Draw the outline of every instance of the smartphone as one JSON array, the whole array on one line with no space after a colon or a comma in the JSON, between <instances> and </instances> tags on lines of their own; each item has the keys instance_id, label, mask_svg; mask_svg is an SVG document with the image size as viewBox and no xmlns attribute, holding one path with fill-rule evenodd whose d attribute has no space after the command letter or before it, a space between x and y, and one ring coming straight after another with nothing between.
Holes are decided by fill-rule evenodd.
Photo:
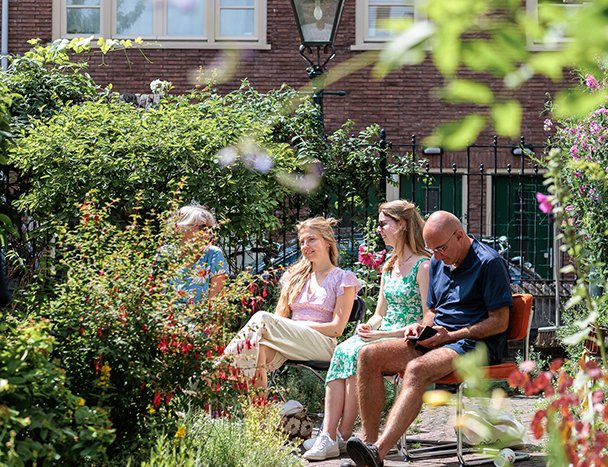
<instances>
[{"instance_id":1,"label":"smartphone","mask_svg":"<svg viewBox=\"0 0 608 467\"><path fill-rule=\"evenodd\" d=\"M409 340L415 343L425 340L431 337L437 333L437 330L429 326L425 326L418 336L408 336L408 340Z\"/></svg>"}]
</instances>

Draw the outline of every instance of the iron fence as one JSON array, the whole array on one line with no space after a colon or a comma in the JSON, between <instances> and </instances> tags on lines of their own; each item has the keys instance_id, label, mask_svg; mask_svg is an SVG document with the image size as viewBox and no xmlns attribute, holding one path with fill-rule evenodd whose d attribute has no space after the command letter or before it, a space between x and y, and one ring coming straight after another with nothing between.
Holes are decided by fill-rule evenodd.
<instances>
[{"instance_id":1,"label":"iron fence","mask_svg":"<svg viewBox=\"0 0 608 467\"><path fill-rule=\"evenodd\" d=\"M342 219L337 235L345 263L354 262L358 245L363 242L363 232L370 217L376 218L378 203L385 199L408 199L416 204L424 216L440 209L448 210L460 218L467 232L495 248L507 261L514 292L529 292L535 296L536 308L533 327L559 324L559 303L569 296L574 277L562 277L559 270L565 259L556 240L556 226L548 216L537 209L536 193L546 191L543 181L544 170L538 161L542 157L544 146L528 144L522 136L519 145L501 144L496 136L488 144L473 144L464 151L450 152L422 146L414 134L406 145L392 142L382 133L381 151L377 156L383 158L383 169L399 155L408 158L419 168L415 173L403 174L385 173L384 182L371 192L344 197L342 193L331 194L322 206L310 207L305 196L291 195L277 215L283 225L278 231L266 233L258 238L234 243L234 238L226 241L227 254L234 264L235 270L250 267L258 273L269 266L287 265L296 260L299 253L294 228L296 221L315 215L332 216Z\"/></svg>"}]
</instances>

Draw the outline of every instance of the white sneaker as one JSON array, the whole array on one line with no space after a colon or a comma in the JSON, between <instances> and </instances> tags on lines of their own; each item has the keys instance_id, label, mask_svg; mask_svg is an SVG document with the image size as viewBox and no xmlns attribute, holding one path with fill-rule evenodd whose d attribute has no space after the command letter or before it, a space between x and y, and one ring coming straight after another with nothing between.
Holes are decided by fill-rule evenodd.
<instances>
[{"instance_id":1,"label":"white sneaker","mask_svg":"<svg viewBox=\"0 0 608 467\"><path fill-rule=\"evenodd\" d=\"M346 442L339 431L337 431L337 437L340 453L341 454L345 454L347 453L346 446ZM302 445L305 451L311 450L314 445L318 436L316 436L308 439L304 441Z\"/></svg>"},{"instance_id":2,"label":"white sneaker","mask_svg":"<svg viewBox=\"0 0 608 467\"><path fill-rule=\"evenodd\" d=\"M314 444L311 449L310 449L303 454L303 458L309 460L324 460L330 458L339 457L340 453L339 444L337 440L335 441L331 439L327 433L323 432L316 439Z\"/></svg>"}]
</instances>

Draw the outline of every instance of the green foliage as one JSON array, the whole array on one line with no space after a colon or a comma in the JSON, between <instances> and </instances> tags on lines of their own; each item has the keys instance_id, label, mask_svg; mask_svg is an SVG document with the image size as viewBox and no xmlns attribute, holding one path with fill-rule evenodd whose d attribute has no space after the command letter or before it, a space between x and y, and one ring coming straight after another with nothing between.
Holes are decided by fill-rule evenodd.
<instances>
[{"instance_id":1,"label":"green foliage","mask_svg":"<svg viewBox=\"0 0 608 467\"><path fill-rule=\"evenodd\" d=\"M283 115L283 111L295 96L295 90L282 89L263 96L244 83L241 89L225 96L206 90L166 100L157 108L145 110L120 102L87 102L77 107L70 107L46 122L37 122L34 131L19 141L11 159L30 179L29 190L16 203L18 208L29 212L48 229L51 216L67 222L76 217L78 203L90 190L97 190L99 202L107 202L119 197L123 200L115 205L114 214L125 220L132 209L136 193L143 192L140 202L144 212L165 210L170 202L172 189L184 177L188 178L188 185L184 194L185 199L194 199L214 210L220 219L225 220L223 231L244 239L255 232L266 231L279 226L274 212L281 204L288 190L276 184L276 173L296 170L297 162L292 150L285 140L299 128L299 122L308 118L304 111L291 117Z\"/></svg>"},{"instance_id":2,"label":"green foliage","mask_svg":"<svg viewBox=\"0 0 608 467\"><path fill-rule=\"evenodd\" d=\"M563 340L566 344L576 347L588 336L592 325L607 325L608 303L601 293L592 294L590 289L599 286L604 288L608 280L608 248L605 240L608 230L606 205L608 201L608 159L605 152L606 137L608 133L608 109L601 105L584 116L562 120L555 124L556 132L552 142L553 149L548 154L546 165L548 170L546 183L552 196L547 198L545 211L551 211L561 223L563 249L572 259L572 264L562 269L562 273L577 272L577 284L566 307L570 316L565 319L574 325L570 330L576 332ZM606 78L597 80L591 73L584 76L585 86L577 90L577 94L585 94L595 98L602 93ZM606 359L604 342L600 342L602 358ZM551 120L546 120L545 125L549 130L555 125Z\"/></svg>"},{"instance_id":3,"label":"green foliage","mask_svg":"<svg viewBox=\"0 0 608 467\"><path fill-rule=\"evenodd\" d=\"M304 461L293 454L295 447L287 442L287 436L278 429L280 417L276 406L265 406L245 405L244 420L221 418L212 418L207 414L200 411L190 412L175 433L161 436L157 439L148 459L141 464L145 467L151 466L170 467L177 465L186 467L193 466L214 466L237 467L244 466L257 467L262 465L267 466L287 467L304 465Z\"/></svg>"},{"instance_id":4,"label":"green foliage","mask_svg":"<svg viewBox=\"0 0 608 467\"><path fill-rule=\"evenodd\" d=\"M277 386L277 390L285 400L293 399L299 401L307 410L309 414L315 414L324 412L325 385L313 374L308 370L302 368L286 366L286 367L279 369L274 377Z\"/></svg>"},{"instance_id":5,"label":"green foliage","mask_svg":"<svg viewBox=\"0 0 608 467\"><path fill-rule=\"evenodd\" d=\"M35 119L48 119L66 106L79 104L84 101L93 97L98 91L97 87L88 74L82 72L84 66L70 63L66 63L59 66L50 66L31 56L12 57L8 70L0 75L0 82L10 90L15 95L10 106L12 117L12 126L14 131L31 128Z\"/></svg>"},{"instance_id":6,"label":"green foliage","mask_svg":"<svg viewBox=\"0 0 608 467\"><path fill-rule=\"evenodd\" d=\"M230 283L215 298L186 303L171 285L200 255L213 239L203 236L192 243L178 246L172 228L158 229L158 225L168 225L164 216L142 222L136 210L130 224L123 228L109 222L111 206L98 207L94 201L88 199L81 207L81 221L75 228L61 230L58 246L67 275L65 282L57 286L57 297L41 305L37 312L48 316L52 323L56 344L54 354L60 358L66 370L70 387L88 401L107 408L117 432L118 448L132 442L146 444L148 430L173 426L176 412L180 409L179 399L174 399L174 395L186 391L199 406L223 408L235 403L235 396L248 385L225 363L214 365L214 361L223 351L223 345L231 335L231 324L247 310L242 305L251 302L251 278L244 274Z\"/></svg>"},{"instance_id":7,"label":"green foliage","mask_svg":"<svg viewBox=\"0 0 608 467\"><path fill-rule=\"evenodd\" d=\"M106 461L106 448L115 438L105 411L89 404L71 392L67 385L65 372L51 358L54 340L49 333L50 322L43 320L16 322L5 316L0 328L0 465L81 465L87 463L97 463Z\"/></svg>"},{"instance_id":8,"label":"green foliage","mask_svg":"<svg viewBox=\"0 0 608 467\"><path fill-rule=\"evenodd\" d=\"M490 122L496 134L515 139L521 132L521 119L523 103L512 98L513 92L535 76L543 76L559 82L573 68L598 75L601 67L598 63L605 63L608 38L603 32L606 26L606 1L573 2L538 1L538 13L515 0L430 0L421 7L428 22L418 21L408 24L396 23L396 36L380 55L374 71L381 77L400 67L421 63L427 54L445 80L440 93L447 101L457 103L464 102L476 104L479 108L458 120L444 123L436 128L427 143L454 150L462 149L473 142ZM566 89L556 98L562 118L585 114L605 98L604 91L594 96ZM487 79L490 74L496 84L491 90L480 81ZM476 79L471 79L471 73L476 73ZM564 89L574 87L564 83ZM490 120L481 116L492 115Z\"/></svg>"}]
</instances>

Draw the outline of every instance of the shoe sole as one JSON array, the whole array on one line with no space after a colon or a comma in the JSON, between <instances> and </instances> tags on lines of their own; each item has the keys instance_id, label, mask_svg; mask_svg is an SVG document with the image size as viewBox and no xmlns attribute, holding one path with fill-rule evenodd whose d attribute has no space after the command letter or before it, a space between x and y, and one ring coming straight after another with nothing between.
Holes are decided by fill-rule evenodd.
<instances>
[{"instance_id":1,"label":"shoe sole","mask_svg":"<svg viewBox=\"0 0 608 467\"><path fill-rule=\"evenodd\" d=\"M383 462L378 463L375 458L370 455L369 451L365 445L361 440L355 439L357 440L349 440L347 443L347 450L348 454L355 463L357 467L383 467Z\"/></svg>"},{"instance_id":2,"label":"shoe sole","mask_svg":"<svg viewBox=\"0 0 608 467\"><path fill-rule=\"evenodd\" d=\"M334 455L328 454L320 456L302 457L305 459L309 461L320 461L334 458L338 458L341 454L339 452Z\"/></svg>"}]
</instances>

